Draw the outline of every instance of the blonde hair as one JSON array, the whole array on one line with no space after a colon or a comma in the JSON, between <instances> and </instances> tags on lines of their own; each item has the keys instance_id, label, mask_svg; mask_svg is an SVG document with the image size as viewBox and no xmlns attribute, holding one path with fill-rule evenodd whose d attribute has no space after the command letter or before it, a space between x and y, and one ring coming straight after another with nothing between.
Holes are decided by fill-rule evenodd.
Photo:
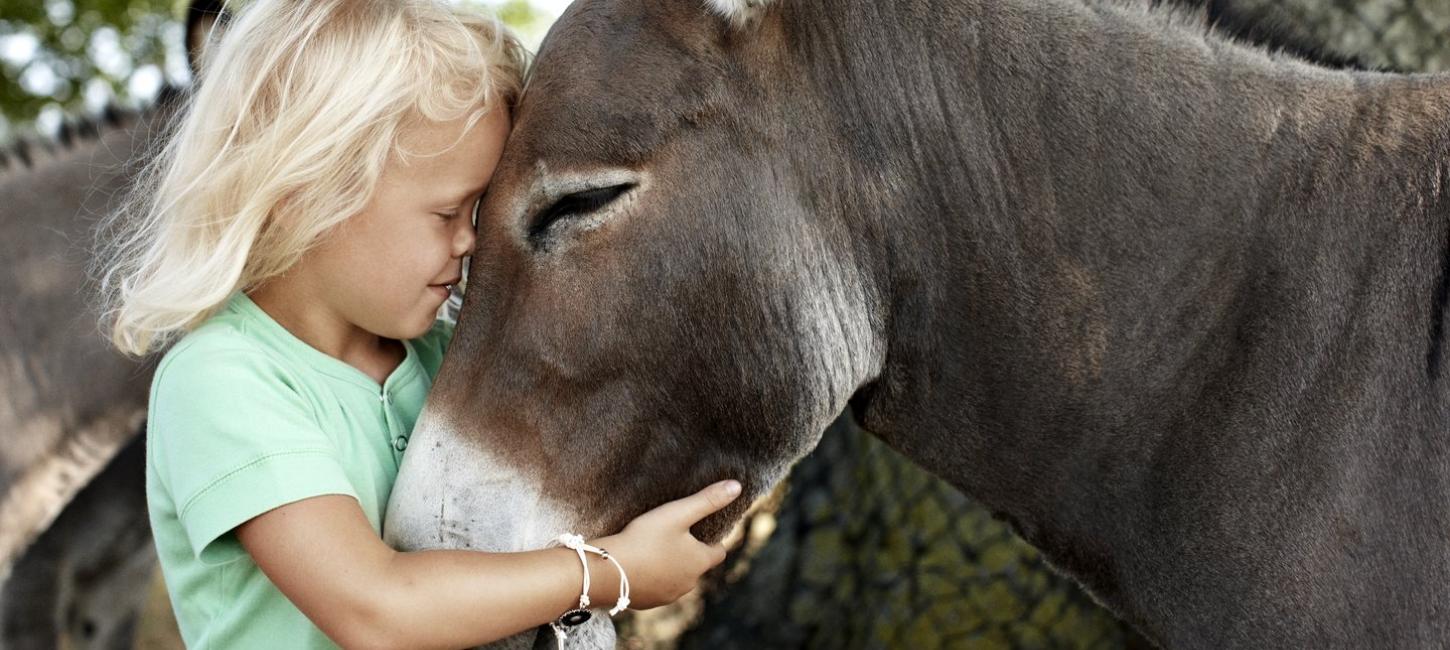
<instances>
[{"instance_id":1,"label":"blonde hair","mask_svg":"<svg viewBox=\"0 0 1450 650\"><path fill-rule=\"evenodd\" d=\"M104 319L114 346L126 354L145 355L205 321L236 289L248 289L290 268L321 235L366 207L389 156L409 154L398 149L397 135L413 123L466 119L471 128L488 110L508 109L521 90L527 55L515 37L494 18L431 0L252 0L234 17L203 59L198 84L156 157L144 168L129 200L102 228L100 266Z\"/></svg>"}]
</instances>

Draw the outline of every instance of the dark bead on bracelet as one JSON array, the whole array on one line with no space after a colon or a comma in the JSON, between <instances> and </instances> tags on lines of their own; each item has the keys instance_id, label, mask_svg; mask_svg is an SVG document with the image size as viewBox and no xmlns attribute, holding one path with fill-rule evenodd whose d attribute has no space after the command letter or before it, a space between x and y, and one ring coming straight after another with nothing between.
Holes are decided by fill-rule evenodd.
<instances>
[{"instance_id":1,"label":"dark bead on bracelet","mask_svg":"<svg viewBox=\"0 0 1450 650\"><path fill-rule=\"evenodd\" d=\"M568 611L561 615L557 621L562 625L572 627L580 625L592 618L592 614L589 610L580 608Z\"/></svg>"}]
</instances>

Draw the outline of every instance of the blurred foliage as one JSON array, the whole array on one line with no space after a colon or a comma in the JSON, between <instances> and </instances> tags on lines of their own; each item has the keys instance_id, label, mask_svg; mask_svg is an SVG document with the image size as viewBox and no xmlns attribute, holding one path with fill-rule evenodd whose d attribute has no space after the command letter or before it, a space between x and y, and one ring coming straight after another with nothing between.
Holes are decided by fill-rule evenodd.
<instances>
[{"instance_id":1,"label":"blurred foliage","mask_svg":"<svg viewBox=\"0 0 1450 650\"><path fill-rule=\"evenodd\" d=\"M122 105L133 105L155 94L166 72L167 40L174 40L179 54L181 30L171 13L172 0L0 0L0 127L0 138L8 137L12 128L24 129L45 111L49 122L57 123L62 114L79 112L90 94L92 111L115 99ZM172 63L172 69L184 65L184 57Z\"/></svg>"},{"instance_id":2,"label":"blurred foliage","mask_svg":"<svg viewBox=\"0 0 1450 650\"><path fill-rule=\"evenodd\" d=\"M52 132L65 116L94 113L111 104L132 108L146 105L164 83L185 84L190 78L183 46L182 18L189 3L184 0L0 0L0 143L17 135ZM529 44L536 44L554 17L527 0L453 0L493 10Z\"/></svg>"},{"instance_id":3,"label":"blurred foliage","mask_svg":"<svg viewBox=\"0 0 1450 650\"><path fill-rule=\"evenodd\" d=\"M535 6L527 0L507 0L494 6L494 10L503 22L519 32L533 50L556 17Z\"/></svg>"}]
</instances>

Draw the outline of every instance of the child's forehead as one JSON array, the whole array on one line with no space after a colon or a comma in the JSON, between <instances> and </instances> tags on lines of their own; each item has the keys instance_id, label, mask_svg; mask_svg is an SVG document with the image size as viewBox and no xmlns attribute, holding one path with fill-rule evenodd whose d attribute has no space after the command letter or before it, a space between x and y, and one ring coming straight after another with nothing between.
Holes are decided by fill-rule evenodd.
<instances>
[{"instance_id":1,"label":"child's forehead","mask_svg":"<svg viewBox=\"0 0 1450 650\"><path fill-rule=\"evenodd\" d=\"M420 188L435 188L439 191L456 193L461 198L484 187L496 165L508 132L508 117L491 112L470 124L466 117L453 120L416 122L400 130L394 154L389 161L384 175L394 182L408 183Z\"/></svg>"},{"instance_id":2,"label":"child's forehead","mask_svg":"<svg viewBox=\"0 0 1450 650\"><path fill-rule=\"evenodd\" d=\"M488 116L481 117L471 122L468 115L444 121L418 119L405 122L397 133L395 150L407 158L437 156L456 144L462 145L464 140L482 130L483 123Z\"/></svg>"}]
</instances>

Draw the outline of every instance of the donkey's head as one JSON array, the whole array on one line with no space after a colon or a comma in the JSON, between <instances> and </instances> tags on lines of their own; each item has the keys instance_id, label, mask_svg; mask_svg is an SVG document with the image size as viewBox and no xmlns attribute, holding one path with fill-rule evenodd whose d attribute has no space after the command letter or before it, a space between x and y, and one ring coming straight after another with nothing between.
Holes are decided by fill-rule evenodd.
<instances>
[{"instance_id":1,"label":"donkey's head","mask_svg":"<svg viewBox=\"0 0 1450 650\"><path fill-rule=\"evenodd\" d=\"M581 0L572 6L546 39L515 117L514 130L480 212L479 236L458 331L410 445L387 518L389 541L407 548L458 546L505 550L536 547L560 532L610 533L647 508L724 478L740 478L749 497L766 490L815 445L822 430L881 369L883 350L878 288L866 266L880 237L838 197L852 195L848 180L818 164L840 146L834 133L810 116L822 101L815 86L795 69L785 17L774 6L720 1ZM750 502L743 498L695 530L703 538L718 538Z\"/></svg>"}]
</instances>

